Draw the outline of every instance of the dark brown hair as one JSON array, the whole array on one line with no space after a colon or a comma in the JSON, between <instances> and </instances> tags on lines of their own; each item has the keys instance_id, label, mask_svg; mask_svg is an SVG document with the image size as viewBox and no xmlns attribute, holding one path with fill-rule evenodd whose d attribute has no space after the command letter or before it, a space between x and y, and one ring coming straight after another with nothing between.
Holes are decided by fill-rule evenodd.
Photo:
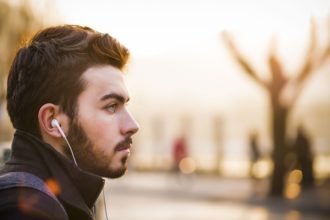
<instances>
[{"instance_id":1,"label":"dark brown hair","mask_svg":"<svg viewBox=\"0 0 330 220\"><path fill-rule=\"evenodd\" d=\"M129 51L115 39L109 35L98 32L88 27L84 27L76 25L64 25L49 28L42 30L35 35L27 45L19 49L15 57L10 70L8 78L7 91L7 109L14 128L29 132L40 137L40 133L38 123L38 113L41 106L47 103L52 103L58 105L71 119L74 117L77 98L84 88L84 84L81 78L82 73L92 66L108 64L120 69L123 69L129 58Z\"/></svg>"}]
</instances>

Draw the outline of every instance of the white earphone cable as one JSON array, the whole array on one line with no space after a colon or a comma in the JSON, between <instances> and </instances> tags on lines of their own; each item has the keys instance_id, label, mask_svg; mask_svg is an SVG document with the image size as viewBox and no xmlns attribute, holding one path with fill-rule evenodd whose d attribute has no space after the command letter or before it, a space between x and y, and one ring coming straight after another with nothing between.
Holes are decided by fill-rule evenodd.
<instances>
[{"instance_id":1,"label":"white earphone cable","mask_svg":"<svg viewBox=\"0 0 330 220\"><path fill-rule=\"evenodd\" d=\"M71 154L71 155L76 166L78 166L78 165L75 158L72 148L69 142L66 137L66 136L63 131L59 125L57 125L57 127L59 130L59 131L66 142L70 150Z\"/></svg>"},{"instance_id":2,"label":"white earphone cable","mask_svg":"<svg viewBox=\"0 0 330 220\"><path fill-rule=\"evenodd\" d=\"M108 220L107 206L106 203L105 194L104 190L105 186L102 191L103 191L103 198L104 208L105 212L106 220Z\"/></svg>"},{"instance_id":3,"label":"white earphone cable","mask_svg":"<svg viewBox=\"0 0 330 220\"><path fill-rule=\"evenodd\" d=\"M57 120L54 119L52 122L52 125L56 126L60 133L62 137L63 137L67 144L70 150L71 154L71 155L76 166L79 167L77 163L71 146L59 124ZM104 186L102 190L103 192L103 198L104 208L105 212L106 220L108 220L107 208L106 203L104 188ZM94 212L95 210L95 204L94 206Z\"/></svg>"}]
</instances>

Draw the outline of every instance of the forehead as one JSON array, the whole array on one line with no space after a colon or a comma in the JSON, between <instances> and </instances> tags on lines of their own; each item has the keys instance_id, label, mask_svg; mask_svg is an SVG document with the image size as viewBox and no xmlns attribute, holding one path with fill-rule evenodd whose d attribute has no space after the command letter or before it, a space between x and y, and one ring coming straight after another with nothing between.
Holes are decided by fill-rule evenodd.
<instances>
[{"instance_id":1,"label":"forehead","mask_svg":"<svg viewBox=\"0 0 330 220\"><path fill-rule=\"evenodd\" d=\"M81 94L81 96L93 96L93 98L100 98L106 94L112 93L116 93L126 98L128 97L128 92L125 83L124 84L123 72L117 68L113 67L110 65L105 65L101 66L97 66L91 67L85 71L82 75L82 80L84 81L85 87L84 91Z\"/></svg>"}]
</instances>

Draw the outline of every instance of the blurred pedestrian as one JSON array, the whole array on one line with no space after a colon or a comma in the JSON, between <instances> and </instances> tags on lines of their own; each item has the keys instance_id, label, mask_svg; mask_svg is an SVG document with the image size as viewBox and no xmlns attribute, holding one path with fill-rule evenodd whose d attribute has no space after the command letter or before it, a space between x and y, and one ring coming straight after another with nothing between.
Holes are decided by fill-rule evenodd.
<instances>
[{"instance_id":1,"label":"blurred pedestrian","mask_svg":"<svg viewBox=\"0 0 330 220\"><path fill-rule=\"evenodd\" d=\"M313 170L313 156L309 139L305 130L301 125L298 129L297 136L294 145L294 149L296 153L297 157L297 168L301 170L303 175L302 178L301 184L303 188L306 188L314 186L314 179L315 181Z\"/></svg>"},{"instance_id":2,"label":"blurred pedestrian","mask_svg":"<svg viewBox=\"0 0 330 220\"><path fill-rule=\"evenodd\" d=\"M257 135L255 132L251 134L249 138L250 154L250 167L249 171L250 175L252 178L256 178L255 169L255 167L260 158L260 153L257 142Z\"/></svg>"},{"instance_id":3,"label":"blurred pedestrian","mask_svg":"<svg viewBox=\"0 0 330 220\"><path fill-rule=\"evenodd\" d=\"M187 147L187 145L185 137L183 135L179 137L174 141L172 152L174 165L173 170L176 172L181 172L180 169L180 162L185 158L188 156Z\"/></svg>"},{"instance_id":4,"label":"blurred pedestrian","mask_svg":"<svg viewBox=\"0 0 330 220\"><path fill-rule=\"evenodd\" d=\"M73 25L64 25L44 29L37 33L26 46L19 49L14 60L8 77L7 100L7 108L12 124L16 130L12 145L12 157L0 171L0 219L5 220L18 219L22 220L33 219L43 220L88 219L95 219L94 205L103 188L105 182L102 177L116 178L125 174L132 141L131 137L138 131L138 125L126 108L129 97L123 78L123 70L129 58L129 50L108 34L98 32L88 27Z\"/></svg>"}]
</instances>

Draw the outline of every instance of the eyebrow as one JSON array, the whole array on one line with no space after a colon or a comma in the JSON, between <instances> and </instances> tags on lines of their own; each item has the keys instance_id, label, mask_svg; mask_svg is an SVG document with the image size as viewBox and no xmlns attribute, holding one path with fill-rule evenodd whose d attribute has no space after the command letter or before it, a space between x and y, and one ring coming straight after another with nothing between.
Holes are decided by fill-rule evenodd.
<instances>
[{"instance_id":1,"label":"eyebrow","mask_svg":"<svg viewBox=\"0 0 330 220\"><path fill-rule=\"evenodd\" d=\"M125 99L124 96L120 95L116 93L110 93L108 94L107 94L101 97L100 100L103 101L107 100L108 99L115 99L120 102L122 103L126 103L128 102L130 98Z\"/></svg>"}]
</instances>

